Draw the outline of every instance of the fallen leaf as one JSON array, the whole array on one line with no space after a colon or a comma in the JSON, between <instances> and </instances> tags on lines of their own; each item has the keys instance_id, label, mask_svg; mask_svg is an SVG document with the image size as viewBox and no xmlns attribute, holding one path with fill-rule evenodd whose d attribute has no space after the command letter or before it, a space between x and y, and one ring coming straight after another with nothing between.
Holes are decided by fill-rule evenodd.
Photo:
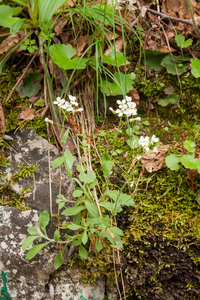
<instances>
[{"instance_id":1,"label":"fallen leaf","mask_svg":"<svg viewBox=\"0 0 200 300\"><path fill-rule=\"evenodd\" d=\"M35 109L31 108L25 108L19 113L18 118L20 120L33 120L35 116Z\"/></svg>"},{"instance_id":2,"label":"fallen leaf","mask_svg":"<svg viewBox=\"0 0 200 300\"><path fill-rule=\"evenodd\" d=\"M142 156L141 161L142 164L149 173L159 170L162 166L165 160L165 154L171 147L171 145L163 145L161 146L157 146L152 149L154 150L149 150L151 151L147 152Z\"/></svg>"},{"instance_id":3,"label":"fallen leaf","mask_svg":"<svg viewBox=\"0 0 200 300\"><path fill-rule=\"evenodd\" d=\"M131 97L132 97L132 101L136 103L136 107L138 110L139 106L139 103L140 97L136 89L134 87L127 95Z\"/></svg>"},{"instance_id":4,"label":"fallen leaf","mask_svg":"<svg viewBox=\"0 0 200 300\"><path fill-rule=\"evenodd\" d=\"M57 36L63 33L63 29L65 26L66 25L67 25L69 21L68 19L64 19L60 18L60 20L58 20L56 25L54 29L54 30Z\"/></svg>"},{"instance_id":5,"label":"fallen leaf","mask_svg":"<svg viewBox=\"0 0 200 300\"><path fill-rule=\"evenodd\" d=\"M20 32L14 35L10 35L4 40L3 41L0 45L0 55L7 52L7 51L18 43L24 36L25 35L21 33L23 32ZM23 50L21 50L20 48L15 52L18 53Z\"/></svg>"}]
</instances>

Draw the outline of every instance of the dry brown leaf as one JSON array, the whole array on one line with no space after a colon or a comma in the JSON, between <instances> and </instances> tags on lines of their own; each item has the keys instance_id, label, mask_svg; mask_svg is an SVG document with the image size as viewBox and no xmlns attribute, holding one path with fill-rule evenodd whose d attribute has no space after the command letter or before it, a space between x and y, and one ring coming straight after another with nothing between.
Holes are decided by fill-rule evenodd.
<instances>
[{"instance_id":1,"label":"dry brown leaf","mask_svg":"<svg viewBox=\"0 0 200 300\"><path fill-rule=\"evenodd\" d=\"M7 52L10 48L16 45L24 36L25 35L21 32L17 33L18 34L8 36L0 45L0 55ZM15 52L18 53L23 50L21 50L20 48Z\"/></svg>"},{"instance_id":2,"label":"dry brown leaf","mask_svg":"<svg viewBox=\"0 0 200 300\"><path fill-rule=\"evenodd\" d=\"M33 120L35 116L35 109L31 108L25 108L19 113L18 118L20 120Z\"/></svg>"},{"instance_id":3,"label":"dry brown leaf","mask_svg":"<svg viewBox=\"0 0 200 300\"><path fill-rule=\"evenodd\" d=\"M140 97L136 89L134 87L127 95L131 97L132 97L132 101L136 103L136 107L138 110L139 106L139 103Z\"/></svg>"},{"instance_id":4,"label":"dry brown leaf","mask_svg":"<svg viewBox=\"0 0 200 300\"><path fill-rule=\"evenodd\" d=\"M39 95L35 96L31 96L29 99L29 102L33 104L37 102L41 97L40 93Z\"/></svg>"},{"instance_id":5,"label":"dry brown leaf","mask_svg":"<svg viewBox=\"0 0 200 300\"><path fill-rule=\"evenodd\" d=\"M162 5L162 12L170 16L176 17L184 19L190 19L190 16L188 4L188 0L168 0L164 2L163 0Z\"/></svg>"},{"instance_id":6,"label":"dry brown leaf","mask_svg":"<svg viewBox=\"0 0 200 300\"><path fill-rule=\"evenodd\" d=\"M151 150L143 155L141 159L141 162L147 171L151 173L152 172L159 170L162 166L165 160L165 154L171 147L171 145L163 145L161 146L157 146L152 149L154 150Z\"/></svg>"},{"instance_id":7,"label":"dry brown leaf","mask_svg":"<svg viewBox=\"0 0 200 300\"><path fill-rule=\"evenodd\" d=\"M60 21L59 19L54 29L55 32L57 36L63 33L63 29L65 26L66 25L67 25L69 21L68 19L64 19L60 18Z\"/></svg>"},{"instance_id":8,"label":"dry brown leaf","mask_svg":"<svg viewBox=\"0 0 200 300\"><path fill-rule=\"evenodd\" d=\"M75 56L76 57L80 57L83 53L86 47L90 45L92 38L93 37L89 37L86 35L84 36L80 36L77 42L75 43L74 44L75 49L76 47L76 52L77 52Z\"/></svg>"},{"instance_id":9,"label":"dry brown leaf","mask_svg":"<svg viewBox=\"0 0 200 300\"><path fill-rule=\"evenodd\" d=\"M50 73L53 74L55 81L56 86L58 86L61 82L60 74L58 66L55 64L53 65L52 59L49 59L49 63L48 66L49 64Z\"/></svg>"},{"instance_id":10,"label":"dry brown leaf","mask_svg":"<svg viewBox=\"0 0 200 300\"><path fill-rule=\"evenodd\" d=\"M3 133L4 135L5 131L5 120L4 113L1 102L0 104L0 125L1 133Z\"/></svg>"}]
</instances>

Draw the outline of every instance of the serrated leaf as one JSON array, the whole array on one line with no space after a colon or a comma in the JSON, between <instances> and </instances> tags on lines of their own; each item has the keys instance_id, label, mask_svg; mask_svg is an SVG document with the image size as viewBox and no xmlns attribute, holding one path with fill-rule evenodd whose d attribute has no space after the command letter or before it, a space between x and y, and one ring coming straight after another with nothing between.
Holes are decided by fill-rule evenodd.
<instances>
[{"instance_id":1,"label":"serrated leaf","mask_svg":"<svg viewBox=\"0 0 200 300\"><path fill-rule=\"evenodd\" d=\"M82 236L82 243L85 245L86 244L88 240L88 236L86 230L85 230Z\"/></svg>"},{"instance_id":2,"label":"serrated leaf","mask_svg":"<svg viewBox=\"0 0 200 300\"><path fill-rule=\"evenodd\" d=\"M169 105L169 103L168 99L160 99L162 100L158 100L158 104L164 107L168 105Z\"/></svg>"},{"instance_id":3,"label":"serrated leaf","mask_svg":"<svg viewBox=\"0 0 200 300\"><path fill-rule=\"evenodd\" d=\"M193 169L197 169L197 168L199 164L199 159L193 157L195 156L193 155L187 154L189 155L184 155L181 159L181 161L185 168Z\"/></svg>"},{"instance_id":4,"label":"serrated leaf","mask_svg":"<svg viewBox=\"0 0 200 300\"><path fill-rule=\"evenodd\" d=\"M168 155L165 159L165 161L167 165L170 169L171 170L177 170L181 167L177 164L180 162L180 157L178 157L174 154L172 154Z\"/></svg>"},{"instance_id":5,"label":"serrated leaf","mask_svg":"<svg viewBox=\"0 0 200 300\"><path fill-rule=\"evenodd\" d=\"M168 55L162 60L161 65L165 67L166 67L168 73L175 75L178 73L178 75L180 75L184 73L188 68L188 67L187 63L183 62L182 66L178 66L182 60L181 57L177 56L179 57L172 56L174 57L172 59L171 55ZM176 63L176 68L175 66Z\"/></svg>"},{"instance_id":6,"label":"serrated leaf","mask_svg":"<svg viewBox=\"0 0 200 300\"><path fill-rule=\"evenodd\" d=\"M79 256L85 259L87 259L87 251L81 244L79 247Z\"/></svg>"},{"instance_id":7,"label":"serrated leaf","mask_svg":"<svg viewBox=\"0 0 200 300\"><path fill-rule=\"evenodd\" d=\"M177 44L180 48L186 48L191 45L192 45L192 39L187 39L189 40L185 41L185 36L180 35L176 35L175 38L175 40Z\"/></svg>"},{"instance_id":8,"label":"serrated leaf","mask_svg":"<svg viewBox=\"0 0 200 300\"><path fill-rule=\"evenodd\" d=\"M113 82L111 82L107 80L102 80L101 84L100 82L99 85L100 87L102 92L106 94L107 96L114 95L120 95L127 94L133 87L133 79L131 78L131 74L125 74L121 72L115 72L113 75Z\"/></svg>"},{"instance_id":9,"label":"serrated leaf","mask_svg":"<svg viewBox=\"0 0 200 300\"><path fill-rule=\"evenodd\" d=\"M146 49L144 53L145 55L145 62L147 66L155 71L159 71L164 68L161 64L162 59L166 56L166 53L161 52L159 51L148 49Z\"/></svg>"},{"instance_id":10,"label":"serrated leaf","mask_svg":"<svg viewBox=\"0 0 200 300\"><path fill-rule=\"evenodd\" d=\"M94 203L87 201L89 200L84 200L84 203L88 211L93 217L97 218L99 217L99 213L97 207Z\"/></svg>"},{"instance_id":11,"label":"serrated leaf","mask_svg":"<svg viewBox=\"0 0 200 300\"><path fill-rule=\"evenodd\" d=\"M59 157L55 159L52 163L52 167L55 168L60 166L64 161L65 160L64 157Z\"/></svg>"},{"instance_id":12,"label":"serrated leaf","mask_svg":"<svg viewBox=\"0 0 200 300\"><path fill-rule=\"evenodd\" d=\"M40 214L39 219L38 221L41 228L46 235L46 227L49 223L50 219L49 214L47 211L44 211Z\"/></svg>"},{"instance_id":13,"label":"serrated leaf","mask_svg":"<svg viewBox=\"0 0 200 300\"><path fill-rule=\"evenodd\" d=\"M61 214L66 216L70 216L75 215L82 211L82 210L86 209L86 207L84 204L83 206L75 207L66 208Z\"/></svg>"},{"instance_id":14,"label":"serrated leaf","mask_svg":"<svg viewBox=\"0 0 200 300\"><path fill-rule=\"evenodd\" d=\"M56 258L54 262L54 267L56 270L62 265L63 261L63 257L60 252L59 252L57 256L56 257Z\"/></svg>"},{"instance_id":15,"label":"serrated leaf","mask_svg":"<svg viewBox=\"0 0 200 300\"><path fill-rule=\"evenodd\" d=\"M200 76L200 60L196 58L193 59L193 58L189 61L191 61L191 67L192 67L191 71L192 75L196 78L199 78Z\"/></svg>"},{"instance_id":16,"label":"serrated leaf","mask_svg":"<svg viewBox=\"0 0 200 300\"><path fill-rule=\"evenodd\" d=\"M168 95L168 99L171 104L176 104L178 101L178 95L175 93L170 94Z\"/></svg>"},{"instance_id":17,"label":"serrated leaf","mask_svg":"<svg viewBox=\"0 0 200 300\"><path fill-rule=\"evenodd\" d=\"M93 182L96 177L95 173L92 171L87 171L87 175L85 172L81 172L79 175L80 182L81 181L85 183L89 183Z\"/></svg>"},{"instance_id":18,"label":"serrated leaf","mask_svg":"<svg viewBox=\"0 0 200 300\"><path fill-rule=\"evenodd\" d=\"M83 191L81 190L75 190L73 193L73 197L80 197L83 193Z\"/></svg>"},{"instance_id":19,"label":"serrated leaf","mask_svg":"<svg viewBox=\"0 0 200 300\"><path fill-rule=\"evenodd\" d=\"M126 59L125 58L121 52L118 52L114 50L112 51L110 51L108 56L103 54L102 58L102 62L105 63L112 64L110 65L117 66L124 65L126 63Z\"/></svg>"},{"instance_id":20,"label":"serrated leaf","mask_svg":"<svg viewBox=\"0 0 200 300\"><path fill-rule=\"evenodd\" d=\"M54 238L55 242L58 242L60 238L60 234L58 230L56 229L54 233Z\"/></svg>"},{"instance_id":21,"label":"serrated leaf","mask_svg":"<svg viewBox=\"0 0 200 300\"><path fill-rule=\"evenodd\" d=\"M38 239L38 236L31 236L26 239L25 240L22 245L22 249L24 250L30 246L37 237Z\"/></svg>"},{"instance_id":22,"label":"serrated leaf","mask_svg":"<svg viewBox=\"0 0 200 300\"><path fill-rule=\"evenodd\" d=\"M195 152L195 143L193 141L187 140L184 142L184 147L190 152Z\"/></svg>"},{"instance_id":23,"label":"serrated leaf","mask_svg":"<svg viewBox=\"0 0 200 300\"><path fill-rule=\"evenodd\" d=\"M43 248L48 244L50 243L48 242L40 244L39 244L32 247L28 252L26 256L26 259L29 260L36 256L42 248Z\"/></svg>"},{"instance_id":24,"label":"serrated leaf","mask_svg":"<svg viewBox=\"0 0 200 300\"><path fill-rule=\"evenodd\" d=\"M61 68L66 70L69 69L82 69L86 68L86 65L87 59L83 58L82 59L78 58L70 59L76 54L76 50L69 44L68 45L60 44L55 44L50 47L50 52L52 60Z\"/></svg>"}]
</instances>

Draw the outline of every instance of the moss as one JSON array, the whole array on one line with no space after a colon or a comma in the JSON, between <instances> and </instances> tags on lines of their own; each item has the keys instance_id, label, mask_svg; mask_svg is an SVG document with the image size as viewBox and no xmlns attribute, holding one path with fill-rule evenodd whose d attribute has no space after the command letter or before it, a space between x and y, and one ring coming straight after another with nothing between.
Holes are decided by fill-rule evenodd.
<instances>
[{"instance_id":1,"label":"moss","mask_svg":"<svg viewBox=\"0 0 200 300\"><path fill-rule=\"evenodd\" d=\"M36 165L28 166L30 165L25 166L22 164L21 166L20 164L20 167L19 171L11 176L11 182L14 183L15 183L21 180L29 177L33 177L34 173L34 172L38 167L37 163Z\"/></svg>"}]
</instances>

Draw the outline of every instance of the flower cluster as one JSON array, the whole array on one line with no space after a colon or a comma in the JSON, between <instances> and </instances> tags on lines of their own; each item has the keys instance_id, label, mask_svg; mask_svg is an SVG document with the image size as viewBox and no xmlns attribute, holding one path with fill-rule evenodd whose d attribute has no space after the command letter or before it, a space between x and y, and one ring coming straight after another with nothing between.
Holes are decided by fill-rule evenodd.
<instances>
[{"instance_id":1,"label":"flower cluster","mask_svg":"<svg viewBox=\"0 0 200 300\"><path fill-rule=\"evenodd\" d=\"M150 139L147 135L146 137L142 136L140 138L138 144L142 146L143 148L144 146L145 151L149 152L148 151L150 150L149 146L154 144L155 143L159 141L159 139L155 137L155 136L154 134L151 138L151 141Z\"/></svg>"},{"instance_id":2,"label":"flower cluster","mask_svg":"<svg viewBox=\"0 0 200 300\"><path fill-rule=\"evenodd\" d=\"M63 109L69 112L79 112L83 111L83 108L76 108L72 106L78 106L78 103L76 101L76 97L74 96L69 95L69 98L70 102L65 100L66 99L62 99L59 97L56 98L56 101L52 102L57 105Z\"/></svg>"},{"instance_id":3,"label":"flower cluster","mask_svg":"<svg viewBox=\"0 0 200 300\"><path fill-rule=\"evenodd\" d=\"M115 112L112 107L109 108L113 113L118 115L120 117L124 115L126 115L128 117L132 116L137 115L136 103L134 102L132 102L132 98L127 96L125 96L125 99L121 100L123 101L117 100L118 108ZM136 118L133 120L141 120L141 118Z\"/></svg>"}]
</instances>

